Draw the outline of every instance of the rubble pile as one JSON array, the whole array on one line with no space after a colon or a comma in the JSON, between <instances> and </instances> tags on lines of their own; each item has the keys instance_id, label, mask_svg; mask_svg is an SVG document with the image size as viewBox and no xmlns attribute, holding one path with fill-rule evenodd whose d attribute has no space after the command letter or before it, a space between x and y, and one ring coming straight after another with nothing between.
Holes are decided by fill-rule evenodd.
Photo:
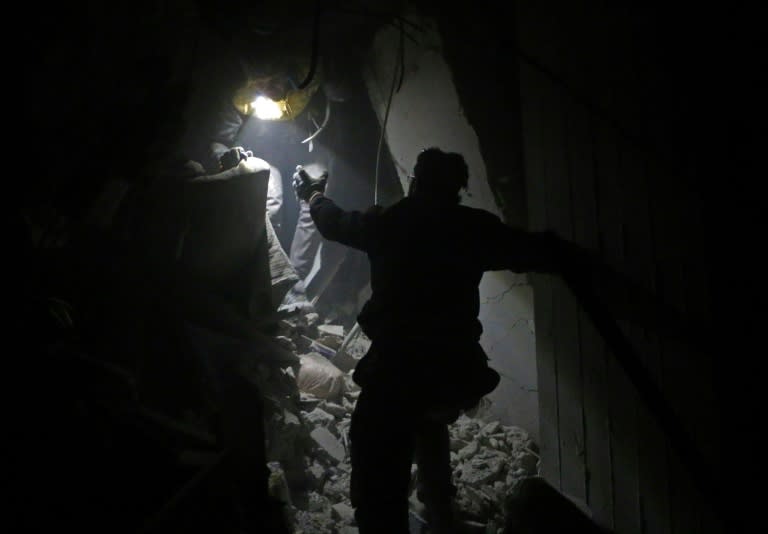
<instances>
[{"instance_id":1,"label":"rubble pile","mask_svg":"<svg viewBox=\"0 0 768 534\"><path fill-rule=\"evenodd\" d=\"M476 523L483 523L487 534L501 534L505 521L504 504L507 496L513 493L522 480L537 474L538 457L536 445L527 432L519 427L503 425L498 422L469 417L465 414L449 427L451 442L451 464L457 489L456 503L461 516Z\"/></svg>"},{"instance_id":2,"label":"rubble pile","mask_svg":"<svg viewBox=\"0 0 768 534\"><path fill-rule=\"evenodd\" d=\"M293 343L300 366L283 370L282 376L291 378L298 389L298 401L291 410L282 401L282 412L274 411L268 435L272 436L269 456L272 473L271 492L286 503L287 513L297 534L352 534L356 532L353 511L349 498L350 465L349 450L349 430L352 412L360 391L351 378L353 368L348 364L359 358L366 339L354 328L344 338L341 331L331 328L315 329L311 323L315 318L302 316L302 321L286 324L285 339ZM536 444L525 430L488 419L487 410L478 409L461 415L449 428L451 440L451 465L457 490L457 507L462 518L489 534L502 533L505 518L504 501L524 479L536 475L538 459ZM339 351L346 346L357 352L350 357L327 353L333 345ZM332 361L346 362L346 370L339 369ZM318 351L317 340L322 336L324 353ZM414 490L411 500L416 508L418 504ZM295 472L299 468L304 472L298 477ZM419 476L414 465L414 477Z\"/></svg>"}]
</instances>

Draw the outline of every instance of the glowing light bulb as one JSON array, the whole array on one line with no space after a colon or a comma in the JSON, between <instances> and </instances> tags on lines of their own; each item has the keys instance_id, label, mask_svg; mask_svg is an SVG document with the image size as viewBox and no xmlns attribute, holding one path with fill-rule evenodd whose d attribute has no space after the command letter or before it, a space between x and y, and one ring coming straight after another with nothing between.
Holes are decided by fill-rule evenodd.
<instances>
[{"instance_id":1,"label":"glowing light bulb","mask_svg":"<svg viewBox=\"0 0 768 534\"><path fill-rule=\"evenodd\" d=\"M279 102L276 102L264 96L258 96L251 104L254 116L263 120L275 120L280 119L283 115L283 109Z\"/></svg>"}]
</instances>

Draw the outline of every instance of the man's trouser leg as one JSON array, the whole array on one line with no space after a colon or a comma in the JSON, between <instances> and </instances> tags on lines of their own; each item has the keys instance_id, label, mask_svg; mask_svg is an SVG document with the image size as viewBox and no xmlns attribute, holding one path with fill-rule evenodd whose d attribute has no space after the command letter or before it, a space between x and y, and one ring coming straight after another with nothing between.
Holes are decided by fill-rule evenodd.
<instances>
[{"instance_id":1,"label":"man's trouser leg","mask_svg":"<svg viewBox=\"0 0 768 534\"><path fill-rule=\"evenodd\" d=\"M299 214L290 249L289 258L296 271L303 281L309 274L314 264L316 255L322 239L311 217L308 203L300 200L299 207Z\"/></svg>"},{"instance_id":2,"label":"man's trouser leg","mask_svg":"<svg viewBox=\"0 0 768 534\"><path fill-rule=\"evenodd\" d=\"M441 533L453 532L455 518L453 510L453 501L456 493L456 489L452 482L452 471L450 463L450 441L447 423L426 419L420 422L416 429L415 444L415 456L418 468L417 495L426 508L426 518L430 528L430 532Z\"/></svg>"},{"instance_id":3,"label":"man's trouser leg","mask_svg":"<svg viewBox=\"0 0 768 534\"><path fill-rule=\"evenodd\" d=\"M351 498L360 534L409 534L408 498L413 454L413 418L409 415L407 404L390 391L370 386L362 391L357 401L350 428L352 473L351 478Z\"/></svg>"}]
</instances>

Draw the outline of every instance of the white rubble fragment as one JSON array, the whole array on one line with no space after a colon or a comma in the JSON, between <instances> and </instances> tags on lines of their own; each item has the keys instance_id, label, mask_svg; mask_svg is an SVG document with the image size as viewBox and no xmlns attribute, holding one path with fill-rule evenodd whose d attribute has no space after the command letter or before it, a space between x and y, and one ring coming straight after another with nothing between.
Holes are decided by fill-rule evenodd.
<instances>
[{"instance_id":1,"label":"white rubble fragment","mask_svg":"<svg viewBox=\"0 0 768 534\"><path fill-rule=\"evenodd\" d=\"M351 463L349 462L349 458L345 458L345 460L339 463L336 467L340 472L351 473Z\"/></svg>"},{"instance_id":2,"label":"white rubble fragment","mask_svg":"<svg viewBox=\"0 0 768 534\"><path fill-rule=\"evenodd\" d=\"M472 440L468 444L458 451L458 456L460 460L466 459L473 456L478 452L479 448L479 444L477 440Z\"/></svg>"},{"instance_id":3,"label":"white rubble fragment","mask_svg":"<svg viewBox=\"0 0 768 534\"><path fill-rule=\"evenodd\" d=\"M344 416L348 414L348 410L344 406L334 402L324 400L320 403L319 408L339 419L343 418Z\"/></svg>"},{"instance_id":4,"label":"white rubble fragment","mask_svg":"<svg viewBox=\"0 0 768 534\"><path fill-rule=\"evenodd\" d=\"M487 424L482 428L480 432L482 435L489 436L497 431L500 425L499 421L492 421Z\"/></svg>"},{"instance_id":5,"label":"white rubble fragment","mask_svg":"<svg viewBox=\"0 0 768 534\"><path fill-rule=\"evenodd\" d=\"M335 521L329 517L324 515L303 510L297 510L295 519L294 534L335 534L336 530Z\"/></svg>"},{"instance_id":6,"label":"white rubble fragment","mask_svg":"<svg viewBox=\"0 0 768 534\"><path fill-rule=\"evenodd\" d=\"M303 410L307 411L307 412L311 411L319 405L322 400L318 397L309 393L304 392L300 392L300 404Z\"/></svg>"},{"instance_id":7,"label":"white rubble fragment","mask_svg":"<svg viewBox=\"0 0 768 534\"><path fill-rule=\"evenodd\" d=\"M348 397L350 397L349 392L342 397L342 402L343 406L348 413L352 413L354 411L355 403Z\"/></svg>"},{"instance_id":8,"label":"white rubble fragment","mask_svg":"<svg viewBox=\"0 0 768 534\"><path fill-rule=\"evenodd\" d=\"M343 461L346 455L346 452L343 446L335 436L327 429L324 427L320 426L313 429L310 433L311 437L320 448L323 451L331 458L337 462Z\"/></svg>"},{"instance_id":9,"label":"white rubble fragment","mask_svg":"<svg viewBox=\"0 0 768 534\"><path fill-rule=\"evenodd\" d=\"M289 377L294 380L296 379L296 375L294 369L291 367L286 367L281 369L282 372Z\"/></svg>"},{"instance_id":10,"label":"white rubble fragment","mask_svg":"<svg viewBox=\"0 0 768 534\"><path fill-rule=\"evenodd\" d=\"M326 497L333 502L342 502L349 498L349 484L350 478L348 473L342 473L338 475L331 476L325 484L323 488L323 492Z\"/></svg>"},{"instance_id":11,"label":"white rubble fragment","mask_svg":"<svg viewBox=\"0 0 768 534\"><path fill-rule=\"evenodd\" d=\"M314 426L327 426L335 422L335 417L329 413L325 411L319 407L318 407L310 412L305 414L304 416L307 421Z\"/></svg>"},{"instance_id":12,"label":"white rubble fragment","mask_svg":"<svg viewBox=\"0 0 768 534\"><path fill-rule=\"evenodd\" d=\"M313 491L308 493L308 498L307 511L330 518L332 517L332 503L324 496Z\"/></svg>"},{"instance_id":13,"label":"white rubble fragment","mask_svg":"<svg viewBox=\"0 0 768 534\"><path fill-rule=\"evenodd\" d=\"M536 474L538 461L538 457L526 450L518 450L512 452L510 464L514 470L520 470L527 475L531 475Z\"/></svg>"},{"instance_id":14,"label":"white rubble fragment","mask_svg":"<svg viewBox=\"0 0 768 534\"><path fill-rule=\"evenodd\" d=\"M474 487L477 488L487 484L492 484L503 477L506 459L500 454L489 454L479 454L471 458L461 466L461 481Z\"/></svg>"},{"instance_id":15,"label":"white rubble fragment","mask_svg":"<svg viewBox=\"0 0 768 534\"><path fill-rule=\"evenodd\" d=\"M490 510L489 502L486 496L473 488L468 486L463 486L457 496L461 508L473 516L478 517L485 517Z\"/></svg>"},{"instance_id":16,"label":"white rubble fragment","mask_svg":"<svg viewBox=\"0 0 768 534\"><path fill-rule=\"evenodd\" d=\"M469 415L465 411L449 428L451 443L451 465L457 489L456 501L461 511L485 523L485 533L498 534L499 525L505 525L504 506L507 497L513 488L517 487L524 478L536 474L535 463L538 459L537 446L526 431L518 427L501 425L498 421L490 421Z\"/></svg>"},{"instance_id":17,"label":"white rubble fragment","mask_svg":"<svg viewBox=\"0 0 768 534\"><path fill-rule=\"evenodd\" d=\"M318 331L322 333L337 336L343 338L344 336L344 329L342 325L326 324L322 324L317 326Z\"/></svg>"},{"instance_id":18,"label":"white rubble fragment","mask_svg":"<svg viewBox=\"0 0 768 534\"><path fill-rule=\"evenodd\" d=\"M349 524L354 522L354 509L349 505L345 502L340 502L332 505L333 517L345 524Z\"/></svg>"},{"instance_id":19,"label":"white rubble fragment","mask_svg":"<svg viewBox=\"0 0 768 534\"><path fill-rule=\"evenodd\" d=\"M328 473L325 467L317 461L313 461L311 465L307 469L308 478L311 484L316 488L322 488L322 486L328 476Z\"/></svg>"}]
</instances>

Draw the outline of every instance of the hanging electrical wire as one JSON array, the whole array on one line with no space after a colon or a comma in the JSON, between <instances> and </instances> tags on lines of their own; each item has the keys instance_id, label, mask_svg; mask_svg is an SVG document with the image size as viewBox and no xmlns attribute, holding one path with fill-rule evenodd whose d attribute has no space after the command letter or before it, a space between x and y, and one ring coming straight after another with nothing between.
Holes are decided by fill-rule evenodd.
<instances>
[{"instance_id":1,"label":"hanging electrical wire","mask_svg":"<svg viewBox=\"0 0 768 534\"><path fill-rule=\"evenodd\" d=\"M330 116L331 112L331 103L330 99L326 98L325 114L323 122L318 126L316 125L317 128L315 132L305 139L300 142L303 144L308 143L318 136L323 130L329 121Z\"/></svg>"},{"instance_id":2,"label":"hanging electrical wire","mask_svg":"<svg viewBox=\"0 0 768 534\"><path fill-rule=\"evenodd\" d=\"M324 6L322 1L318 1L314 16L312 34L311 56L310 63L306 77L302 82L297 85L298 89L306 89L312 81L315 75L319 58L319 45L320 23L322 14L324 10Z\"/></svg>"},{"instance_id":3,"label":"hanging electrical wire","mask_svg":"<svg viewBox=\"0 0 768 534\"><path fill-rule=\"evenodd\" d=\"M377 148L374 184L374 205L378 205L379 172L381 153L387 125L393 96L396 91L396 85L398 92L402 84L405 61L404 62L405 50L405 39L404 22L398 18L399 34L399 41L396 60L392 78L392 82L382 123L380 135Z\"/></svg>"}]
</instances>

